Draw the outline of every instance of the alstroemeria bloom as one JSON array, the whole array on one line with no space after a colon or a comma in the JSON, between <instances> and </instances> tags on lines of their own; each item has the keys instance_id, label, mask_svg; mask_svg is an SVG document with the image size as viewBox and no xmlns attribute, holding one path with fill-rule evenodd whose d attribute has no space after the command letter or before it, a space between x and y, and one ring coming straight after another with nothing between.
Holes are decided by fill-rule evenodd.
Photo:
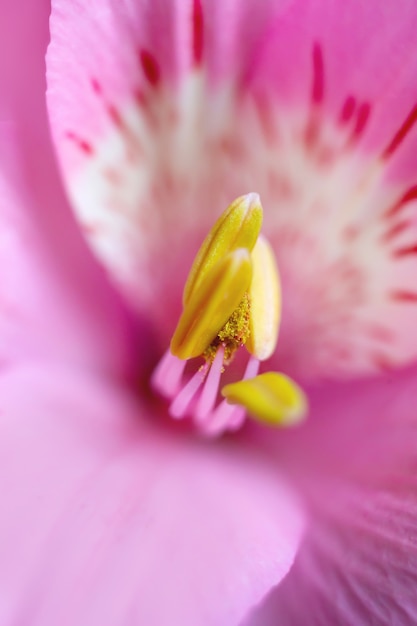
<instances>
[{"instance_id":1,"label":"alstroemeria bloom","mask_svg":"<svg viewBox=\"0 0 417 626\"><path fill-rule=\"evenodd\" d=\"M47 128L44 56L48 34L47 8L37 0L24 6L10 0L0 24L0 203L2 268L0 329L2 363L0 421L0 624L5 626L274 625L415 624L417 620L417 480L416 259L417 55L415 51L417 8L414 2L314 0L131 0L53 0L47 61L48 117L68 203L61 188ZM249 192L259 192L264 209L263 231L276 257L282 280L282 322L277 350L262 367L292 375L306 390L310 408L307 421L293 429L272 429L250 422L237 432L210 442L170 419L167 404L150 388L151 374L169 346L181 311L183 287L197 250L213 224L233 199Z\"/></svg>"}]
</instances>

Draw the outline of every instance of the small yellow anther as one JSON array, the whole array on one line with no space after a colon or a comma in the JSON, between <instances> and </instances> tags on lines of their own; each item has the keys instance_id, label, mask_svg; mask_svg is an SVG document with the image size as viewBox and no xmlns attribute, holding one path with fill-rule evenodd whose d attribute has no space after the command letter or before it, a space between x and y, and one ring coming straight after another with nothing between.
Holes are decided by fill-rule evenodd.
<instances>
[{"instance_id":1,"label":"small yellow anther","mask_svg":"<svg viewBox=\"0 0 417 626\"><path fill-rule=\"evenodd\" d=\"M276 349L281 311L281 294L279 274L273 251L266 239L261 234L251 254L253 266L253 276L249 292L251 304L250 317L250 333L246 345L248 351L260 360L264 360L270 357Z\"/></svg>"},{"instance_id":2,"label":"small yellow anther","mask_svg":"<svg viewBox=\"0 0 417 626\"><path fill-rule=\"evenodd\" d=\"M226 385L221 392L229 403L242 405L253 418L273 426L289 426L300 422L307 413L307 400L305 394L298 385L285 375L273 371L258 375L254 378Z\"/></svg>"},{"instance_id":3,"label":"small yellow anther","mask_svg":"<svg viewBox=\"0 0 417 626\"><path fill-rule=\"evenodd\" d=\"M202 355L233 313L238 307L249 287L252 276L252 263L250 253L246 248L239 248L221 257L209 271L205 272L204 281L200 281L191 294L189 299L186 303L171 342L170 347L172 354L182 359L188 359Z\"/></svg>"},{"instance_id":4,"label":"small yellow anther","mask_svg":"<svg viewBox=\"0 0 417 626\"><path fill-rule=\"evenodd\" d=\"M185 285L183 295L183 305L185 306L190 299L193 293L205 279L208 273L214 265L228 253L238 248L245 248L250 252L255 245L262 225L263 212L258 193L250 193L236 199L219 218L202 244L195 258Z\"/></svg>"}]
</instances>

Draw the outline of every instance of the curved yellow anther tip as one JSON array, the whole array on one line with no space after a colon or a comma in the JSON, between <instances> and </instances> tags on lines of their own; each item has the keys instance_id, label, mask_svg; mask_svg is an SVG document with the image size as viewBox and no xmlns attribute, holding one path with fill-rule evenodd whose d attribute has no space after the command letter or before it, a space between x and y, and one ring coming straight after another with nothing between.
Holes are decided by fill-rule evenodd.
<instances>
[{"instance_id":1,"label":"curved yellow anther tip","mask_svg":"<svg viewBox=\"0 0 417 626\"><path fill-rule=\"evenodd\" d=\"M251 303L250 318L250 334L246 346L249 352L254 355L260 360L264 360L270 357L276 349L281 313L281 291L279 274L273 250L268 242L263 236L260 236L252 252L253 274L249 295Z\"/></svg>"},{"instance_id":2,"label":"curved yellow anther tip","mask_svg":"<svg viewBox=\"0 0 417 626\"><path fill-rule=\"evenodd\" d=\"M274 372L268 372L249 379L226 385L221 392L229 403L242 405L252 417L271 426L291 426L296 424L306 417L308 409L308 404L306 396L300 387L288 377L283 374Z\"/></svg>"},{"instance_id":3,"label":"curved yellow anther tip","mask_svg":"<svg viewBox=\"0 0 417 626\"><path fill-rule=\"evenodd\" d=\"M246 248L249 252L254 248L262 225L263 212L258 193L250 193L236 199L219 218L203 242L195 258L184 288L183 299L183 306L187 303L193 293L205 279L207 274L214 265L229 252L239 248Z\"/></svg>"},{"instance_id":4,"label":"curved yellow anther tip","mask_svg":"<svg viewBox=\"0 0 417 626\"><path fill-rule=\"evenodd\" d=\"M182 359L188 359L202 355L232 314L238 307L245 293L248 289L252 276L252 263L250 253L246 248L238 248L220 259L206 274L203 282L199 283L192 293L184 308L171 342L170 350L172 354Z\"/></svg>"}]
</instances>

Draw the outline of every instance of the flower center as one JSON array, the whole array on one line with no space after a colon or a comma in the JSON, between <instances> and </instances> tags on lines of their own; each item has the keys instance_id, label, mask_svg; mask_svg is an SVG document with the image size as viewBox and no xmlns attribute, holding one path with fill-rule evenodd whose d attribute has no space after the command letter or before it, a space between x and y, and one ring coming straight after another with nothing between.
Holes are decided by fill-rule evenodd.
<instances>
[{"instance_id":1,"label":"flower center","mask_svg":"<svg viewBox=\"0 0 417 626\"><path fill-rule=\"evenodd\" d=\"M259 235L262 221L262 208L257 194L249 194L234 201L212 228L197 254L185 286L183 297L183 311L171 341L170 347L153 374L152 385L155 390L170 400L169 414L176 419L191 416L201 432L212 436L241 426L247 413L254 418L275 426L292 425L305 416L307 408L306 398L300 388L285 375L274 372L258 375L260 363L274 352L277 340L280 314L280 296L279 279L273 252L266 239ZM237 351L245 345L250 355L241 381L229 383L220 391L226 400L218 400L222 372L232 363ZM198 365L191 376L184 375L186 360L203 357L204 365Z\"/></svg>"},{"instance_id":2,"label":"flower center","mask_svg":"<svg viewBox=\"0 0 417 626\"><path fill-rule=\"evenodd\" d=\"M386 124L378 120L380 104L364 85L358 86L341 81L336 91L328 58L329 48L320 41L302 47L306 71L293 96L286 95L285 83L257 71L257 59L269 51L256 48L256 58L244 74L225 74L226 79L213 82L202 42L202 12L198 12L196 36L190 38L193 63L173 80L158 53L143 42L130 56L135 68L129 72L108 58L118 82L114 85L103 68L87 63L80 92L60 88L51 91L51 99L57 98L53 128L69 192L86 236L126 298L152 325L163 346L168 342L173 313L177 314L178 291L190 262L194 244L210 226L214 213L244 189L257 188L267 209L265 230L278 258L284 293L280 347L274 367L284 363L286 371L303 378L355 377L402 366L417 358L417 336L413 331L417 301L415 282L417 257L416 234L417 187L414 168L395 168L417 127L417 105L394 121L385 137ZM280 70L290 74L292 66L285 57Z\"/></svg>"}]
</instances>

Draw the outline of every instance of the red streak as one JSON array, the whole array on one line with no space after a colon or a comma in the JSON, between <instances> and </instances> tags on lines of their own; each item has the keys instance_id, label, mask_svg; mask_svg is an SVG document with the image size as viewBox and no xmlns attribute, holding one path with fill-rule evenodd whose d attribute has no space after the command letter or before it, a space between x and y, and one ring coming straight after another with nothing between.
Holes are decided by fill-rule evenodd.
<instances>
[{"instance_id":1,"label":"red streak","mask_svg":"<svg viewBox=\"0 0 417 626\"><path fill-rule=\"evenodd\" d=\"M370 355L370 356L373 363L376 368L382 372L387 372L391 370L395 367L388 357L380 353L374 353Z\"/></svg>"},{"instance_id":2,"label":"red streak","mask_svg":"<svg viewBox=\"0 0 417 626\"><path fill-rule=\"evenodd\" d=\"M417 186L414 186L407 190L407 191L393 206L389 208L385 215L386 218L390 218L397 214L401 208L409 202L413 200L417 199Z\"/></svg>"},{"instance_id":3,"label":"red streak","mask_svg":"<svg viewBox=\"0 0 417 626\"><path fill-rule=\"evenodd\" d=\"M81 227L83 232L89 235L95 234L99 229L99 226L96 224L85 224L85 223L81 225Z\"/></svg>"},{"instance_id":4,"label":"red streak","mask_svg":"<svg viewBox=\"0 0 417 626\"><path fill-rule=\"evenodd\" d=\"M341 110L339 121L341 125L347 124L351 119L355 110L356 106L356 99L352 96L348 96L345 101Z\"/></svg>"},{"instance_id":5,"label":"red streak","mask_svg":"<svg viewBox=\"0 0 417 626\"><path fill-rule=\"evenodd\" d=\"M145 76L148 81L153 87L157 86L160 80L160 69L158 64L154 56L148 51L144 49L140 51L140 60Z\"/></svg>"},{"instance_id":6,"label":"red streak","mask_svg":"<svg viewBox=\"0 0 417 626\"><path fill-rule=\"evenodd\" d=\"M201 0L194 0L193 9L193 53L194 61L197 66L201 64L203 54L204 34L203 36L204 28L203 11L202 9Z\"/></svg>"},{"instance_id":7,"label":"red streak","mask_svg":"<svg viewBox=\"0 0 417 626\"><path fill-rule=\"evenodd\" d=\"M324 93L324 68L323 55L321 46L316 42L313 47L312 55L313 67L313 80L311 96L313 103L317 105L323 101Z\"/></svg>"},{"instance_id":8,"label":"red streak","mask_svg":"<svg viewBox=\"0 0 417 626\"><path fill-rule=\"evenodd\" d=\"M387 159L392 156L395 151L396 151L412 128L417 120L417 103L416 103L401 126L395 134L391 141L384 150L382 154L382 158Z\"/></svg>"},{"instance_id":9,"label":"red streak","mask_svg":"<svg viewBox=\"0 0 417 626\"><path fill-rule=\"evenodd\" d=\"M392 330L384 326L377 324L370 324L364 329L372 339L389 343L393 341L394 337Z\"/></svg>"},{"instance_id":10,"label":"red streak","mask_svg":"<svg viewBox=\"0 0 417 626\"><path fill-rule=\"evenodd\" d=\"M365 129L370 116L371 108L370 103L365 102L360 105L357 113L356 122L352 137L356 138L360 137L363 133Z\"/></svg>"},{"instance_id":11,"label":"red streak","mask_svg":"<svg viewBox=\"0 0 417 626\"><path fill-rule=\"evenodd\" d=\"M385 244L390 242L394 238L411 227L411 222L407 220L403 220L405 221L400 222L389 229L381 238L381 242Z\"/></svg>"},{"instance_id":12,"label":"red streak","mask_svg":"<svg viewBox=\"0 0 417 626\"><path fill-rule=\"evenodd\" d=\"M414 245L408 246L395 250L392 254L394 258L400 258L412 255L417 254L417 246L415 243Z\"/></svg>"},{"instance_id":13,"label":"red streak","mask_svg":"<svg viewBox=\"0 0 417 626\"><path fill-rule=\"evenodd\" d=\"M123 121L121 116L117 108L113 105L108 105L107 109L110 117L113 122L116 126L120 128L123 127Z\"/></svg>"},{"instance_id":14,"label":"red streak","mask_svg":"<svg viewBox=\"0 0 417 626\"><path fill-rule=\"evenodd\" d=\"M86 155L91 156L94 152L92 145L87 141L79 137L72 131L67 131L66 134L67 138L73 141Z\"/></svg>"},{"instance_id":15,"label":"red streak","mask_svg":"<svg viewBox=\"0 0 417 626\"><path fill-rule=\"evenodd\" d=\"M99 81L95 78L91 78L91 85L95 93L101 95L102 93L102 87Z\"/></svg>"},{"instance_id":16,"label":"red streak","mask_svg":"<svg viewBox=\"0 0 417 626\"><path fill-rule=\"evenodd\" d=\"M390 292L389 296L391 299L396 301L406 303L404 302L413 303L417 303L417 292L413 292L404 290L395 290L391 292Z\"/></svg>"},{"instance_id":17,"label":"red streak","mask_svg":"<svg viewBox=\"0 0 417 626\"><path fill-rule=\"evenodd\" d=\"M134 93L134 97L138 105L144 108L147 108L149 103L148 102L145 93L140 89L135 89Z\"/></svg>"},{"instance_id":18,"label":"red streak","mask_svg":"<svg viewBox=\"0 0 417 626\"><path fill-rule=\"evenodd\" d=\"M346 227L342 233L343 238L347 241L353 241L360 234L360 230L355 226L350 225Z\"/></svg>"}]
</instances>

